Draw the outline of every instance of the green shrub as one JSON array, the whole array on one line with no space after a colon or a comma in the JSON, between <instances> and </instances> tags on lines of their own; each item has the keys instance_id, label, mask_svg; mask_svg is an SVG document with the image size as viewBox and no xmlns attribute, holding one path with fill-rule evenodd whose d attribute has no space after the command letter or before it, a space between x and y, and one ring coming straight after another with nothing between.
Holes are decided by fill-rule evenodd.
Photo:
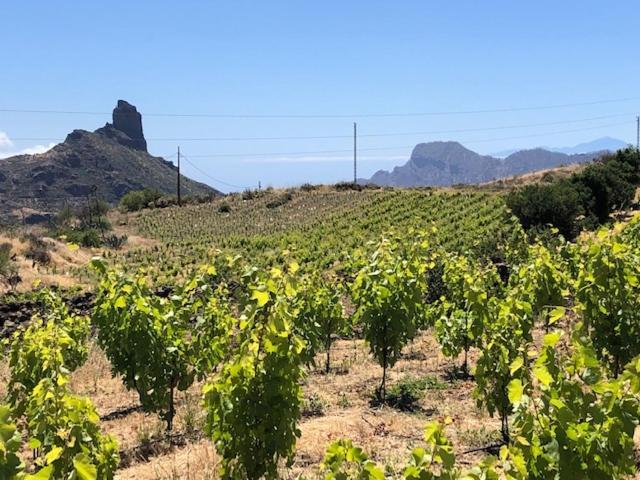
<instances>
[{"instance_id":1,"label":"green shrub","mask_svg":"<svg viewBox=\"0 0 640 480\"><path fill-rule=\"evenodd\" d=\"M334 185L335 190L340 191L346 191L351 190L360 191L364 188L362 186L356 183L352 182L339 182Z\"/></svg>"},{"instance_id":2,"label":"green shrub","mask_svg":"<svg viewBox=\"0 0 640 480\"><path fill-rule=\"evenodd\" d=\"M580 196L575 187L569 183L563 181L550 184L532 184L511 192L506 199L507 204L513 213L520 221L525 230L529 230L534 227L549 225L555 226L566 239L573 239L579 232L578 216L584 213Z\"/></svg>"},{"instance_id":3,"label":"green shrub","mask_svg":"<svg viewBox=\"0 0 640 480\"><path fill-rule=\"evenodd\" d=\"M245 189L242 193L241 197L243 201L244 200L250 200L255 199L261 197L263 193L260 191L256 189ZM273 189L269 188L265 191L268 192L272 190Z\"/></svg>"},{"instance_id":4,"label":"green shrub","mask_svg":"<svg viewBox=\"0 0 640 480\"><path fill-rule=\"evenodd\" d=\"M76 244L85 247L97 247L101 246L102 242L101 238L97 230L93 229L68 229L59 232L60 236L64 236L68 242Z\"/></svg>"},{"instance_id":5,"label":"green shrub","mask_svg":"<svg viewBox=\"0 0 640 480\"><path fill-rule=\"evenodd\" d=\"M158 189L145 188L147 189L130 191L123 196L120 201L120 207L123 211L128 212L138 211L158 201L162 197L162 193Z\"/></svg>"},{"instance_id":6,"label":"green shrub","mask_svg":"<svg viewBox=\"0 0 640 480\"><path fill-rule=\"evenodd\" d=\"M417 404L424 394L425 390L440 390L446 388L446 384L433 377L429 376L418 378L407 376L391 386L387 393L386 400L386 404L402 411L413 411L417 409Z\"/></svg>"},{"instance_id":7,"label":"green shrub","mask_svg":"<svg viewBox=\"0 0 640 480\"><path fill-rule=\"evenodd\" d=\"M535 229L550 225L555 227L568 239L573 239L582 227L593 228L608 221L611 213L616 209L626 208L633 203L636 188L640 183L640 175L638 171L640 164L640 153L635 148L629 148L604 156L597 161L587 166L580 172L575 173L565 179L554 181L546 174L543 181L551 183L529 185L511 192L507 197L507 204L526 230ZM584 216L584 220L579 220L579 216Z\"/></svg>"},{"instance_id":8,"label":"green shrub","mask_svg":"<svg viewBox=\"0 0 640 480\"><path fill-rule=\"evenodd\" d=\"M270 209L276 208L285 204L292 200L292 196L291 192L287 192L283 194L278 196L266 204L266 207Z\"/></svg>"}]
</instances>

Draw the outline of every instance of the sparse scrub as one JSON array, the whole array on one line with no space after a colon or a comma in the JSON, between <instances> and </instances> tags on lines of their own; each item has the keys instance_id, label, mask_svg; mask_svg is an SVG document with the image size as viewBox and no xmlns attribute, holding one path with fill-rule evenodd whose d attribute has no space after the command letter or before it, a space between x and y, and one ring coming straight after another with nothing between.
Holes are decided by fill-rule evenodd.
<instances>
[{"instance_id":1,"label":"sparse scrub","mask_svg":"<svg viewBox=\"0 0 640 480\"><path fill-rule=\"evenodd\" d=\"M227 213L231 212L231 207L229 203L227 202L222 202L218 207L217 211L220 213Z\"/></svg>"},{"instance_id":2,"label":"sparse scrub","mask_svg":"<svg viewBox=\"0 0 640 480\"><path fill-rule=\"evenodd\" d=\"M328 405L328 402L317 393L313 393L304 400L301 411L301 415L304 417L312 417L323 416Z\"/></svg>"},{"instance_id":3,"label":"sparse scrub","mask_svg":"<svg viewBox=\"0 0 640 480\"><path fill-rule=\"evenodd\" d=\"M33 233L29 233L22 238L27 242L27 247L24 253L25 258L32 260L34 264L37 264L45 266L51 262L51 256L49 252L52 246L47 242Z\"/></svg>"},{"instance_id":4,"label":"sparse scrub","mask_svg":"<svg viewBox=\"0 0 640 480\"><path fill-rule=\"evenodd\" d=\"M292 200L293 196L291 192L287 192L277 196L277 197L270 201L265 204L268 209L273 209L284 205Z\"/></svg>"},{"instance_id":5,"label":"sparse scrub","mask_svg":"<svg viewBox=\"0 0 640 480\"><path fill-rule=\"evenodd\" d=\"M417 409L419 401L421 400L426 390L442 390L447 388L447 384L440 381L436 377L428 376L419 378L407 376L392 385L387 393L385 403L388 405L403 411L413 411Z\"/></svg>"}]
</instances>

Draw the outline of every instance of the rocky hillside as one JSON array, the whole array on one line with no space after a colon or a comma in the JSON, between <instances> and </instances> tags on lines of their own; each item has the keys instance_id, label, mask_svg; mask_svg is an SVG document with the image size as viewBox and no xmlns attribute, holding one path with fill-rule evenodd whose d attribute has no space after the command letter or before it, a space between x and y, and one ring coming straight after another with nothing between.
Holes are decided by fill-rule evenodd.
<instances>
[{"instance_id":1,"label":"rocky hillside","mask_svg":"<svg viewBox=\"0 0 640 480\"><path fill-rule=\"evenodd\" d=\"M431 142L416 145L408 162L389 171L378 170L368 181L380 185L407 187L424 186L448 186L458 184L471 184L487 182L496 179L559 166L590 161L602 155L603 151L571 155L550 151L540 148L515 152L503 159L481 155L468 149L456 142Z\"/></svg>"},{"instance_id":2,"label":"rocky hillside","mask_svg":"<svg viewBox=\"0 0 640 480\"><path fill-rule=\"evenodd\" d=\"M58 209L66 203L75 204L85 202L88 196L94 194L115 205L126 192L148 187L160 190L168 194L176 193L177 169L171 162L149 154L143 133L141 116L135 107L120 99L113 113L113 121L94 131L76 130L68 134L64 142L41 154L15 156L0 160L0 219L19 218L26 214L29 219L36 220ZM218 191L206 185L182 176L182 195L218 195Z\"/></svg>"}]
</instances>

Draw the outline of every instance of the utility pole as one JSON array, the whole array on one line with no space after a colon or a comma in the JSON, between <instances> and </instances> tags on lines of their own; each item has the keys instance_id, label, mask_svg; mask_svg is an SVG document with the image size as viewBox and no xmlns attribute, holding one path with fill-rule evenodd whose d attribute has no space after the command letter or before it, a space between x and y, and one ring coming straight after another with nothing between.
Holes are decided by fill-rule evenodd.
<instances>
[{"instance_id":1,"label":"utility pole","mask_svg":"<svg viewBox=\"0 0 640 480\"><path fill-rule=\"evenodd\" d=\"M177 176L177 201L179 206L181 206L181 187L180 160L180 148L178 145L177 154L177 170L178 168Z\"/></svg>"},{"instance_id":2,"label":"utility pole","mask_svg":"<svg viewBox=\"0 0 640 480\"><path fill-rule=\"evenodd\" d=\"M357 182L357 124L355 121L353 124L353 156L354 166L353 164L354 172L354 186Z\"/></svg>"},{"instance_id":3,"label":"utility pole","mask_svg":"<svg viewBox=\"0 0 640 480\"><path fill-rule=\"evenodd\" d=\"M640 116L637 116L637 138L636 149L639 150L640 150Z\"/></svg>"}]
</instances>

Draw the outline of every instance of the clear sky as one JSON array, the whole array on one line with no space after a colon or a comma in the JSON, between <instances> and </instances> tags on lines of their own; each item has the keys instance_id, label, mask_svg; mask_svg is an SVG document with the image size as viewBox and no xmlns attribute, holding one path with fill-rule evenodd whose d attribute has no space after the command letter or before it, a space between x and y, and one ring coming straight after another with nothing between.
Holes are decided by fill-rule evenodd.
<instances>
[{"instance_id":1,"label":"clear sky","mask_svg":"<svg viewBox=\"0 0 640 480\"><path fill-rule=\"evenodd\" d=\"M376 170L404 163L417 142L454 139L481 153L541 145L566 146L608 135L635 143L635 115L640 112L638 37L640 18L634 1L365 1L257 1L13 1L2 1L0 109L105 112L96 114L64 114L0 112L0 156L25 150L36 151L77 128L93 130L111 119L109 113L120 97L136 105L143 115L144 129L152 154L172 155L179 144L190 163L184 163L184 173L226 191L235 189L212 179L239 186L332 182L351 177L352 122L358 121L360 154L359 177L369 176ZM243 115L328 115L323 118L244 118L149 116L144 113ZM192 141L185 138L301 137L339 136L343 138ZM477 111L498 110L502 112L409 116L366 116L370 114ZM503 110L580 103L584 105L561 108L507 111ZM369 134L422 132L393 136L365 136Z\"/></svg>"}]
</instances>

